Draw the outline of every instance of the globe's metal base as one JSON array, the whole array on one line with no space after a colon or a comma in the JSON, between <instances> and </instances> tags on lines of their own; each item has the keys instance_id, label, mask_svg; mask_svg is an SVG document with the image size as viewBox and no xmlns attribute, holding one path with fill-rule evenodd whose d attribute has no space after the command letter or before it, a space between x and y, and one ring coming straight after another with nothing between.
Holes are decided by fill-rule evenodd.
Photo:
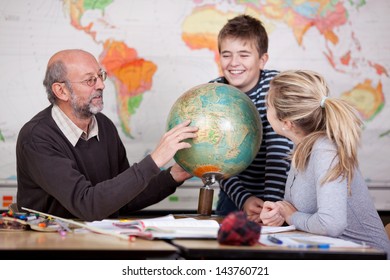
<instances>
[{"instance_id":1,"label":"globe's metal base","mask_svg":"<svg viewBox=\"0 0 390 280\"><path fill-rule=\"evenodd\" d=\"M205 187L209 187L217 181L223 178L223 174L218 172L207 172L202 175L202 179L205 184Z\"/></svg>"},{"instance_id":2,"label":"globe's metal base","mask_svg":"<svg viewBox=\"0 0 390 280\"><path fill-rule=\"evenodd\" d=\"M205 184L200 190L200 192L198 204L198 211L197 213L204 216L210 216L212 212L213 196L214 191L210 186L216 182L218 180L222 179L223 175L220 173L212 172L208 172L210 173L205 173L202 175L202 179Z\"/></svg>"}]
</instances>

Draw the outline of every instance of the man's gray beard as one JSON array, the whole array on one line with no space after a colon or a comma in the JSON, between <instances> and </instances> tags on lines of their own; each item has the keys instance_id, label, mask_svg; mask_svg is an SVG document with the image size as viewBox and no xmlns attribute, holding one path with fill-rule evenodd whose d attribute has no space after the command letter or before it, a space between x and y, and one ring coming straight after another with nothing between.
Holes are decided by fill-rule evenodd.
<instances>
[{"instance_id":1,"label":"man's gray beard","mask_svg":"<svg viewBox=\"0 0 390 280\"><path fill-rule=\"evenodd\" d=\"M95 115L100 112L102 111L104 103L102 102L101 106L96 106L91 103L92 99L97 96L103 94L102 90L94 94L89 98L88 103L88 104L81 106L78 105L78 97L71 90L71 103L72 109L74 113L78 118L85 119L89 118L93 115Z\"/></svg>"}]
</instances>

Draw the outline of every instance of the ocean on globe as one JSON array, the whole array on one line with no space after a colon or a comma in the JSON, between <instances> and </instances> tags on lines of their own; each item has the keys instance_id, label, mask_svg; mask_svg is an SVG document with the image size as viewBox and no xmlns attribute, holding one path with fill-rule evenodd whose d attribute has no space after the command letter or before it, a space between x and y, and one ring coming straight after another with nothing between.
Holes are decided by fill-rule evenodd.
<instances>
[{"instance_id":1,"label":"ocean on globe","mask_svg":"<svg viewBox=\"0 0 390 280\"><path fill-rule=\"evenodd\" d=\"M173 105L169 113L167 123L167 131L186 120L191 120L191 126L198 126L197 138L185 140L191 144L191 148L179 150L173 158L183 169L192 175L206 180L212 176L217 179L224 179L236 175L248 167L255 157L259 150L262 139L262 125L258 111L248 96L233 86L219 83L208 83L196 86L182 94Z\"/></svg>"}]
</instances>

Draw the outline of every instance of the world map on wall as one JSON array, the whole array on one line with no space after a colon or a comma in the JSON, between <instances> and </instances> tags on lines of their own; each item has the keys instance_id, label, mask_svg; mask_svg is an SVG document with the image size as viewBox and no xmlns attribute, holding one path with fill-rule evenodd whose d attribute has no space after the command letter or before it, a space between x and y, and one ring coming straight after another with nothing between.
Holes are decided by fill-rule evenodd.
<instances>
[{"instance_id":1,"label":"world map on wall","mask_svg":"<svg viewBox=\"0 0 390 280\"><path fill-rule=\"evenodd\" d=\"M108 73L104 98L105 104L104 112L115 122L125 144L130 162L136 162L152 150L165 130L169 109L180 95L193 86L204 83L220 75L218 61L217 34L229 18L245 13L260 19L268 31L270 40L268 69L311 69L322 73L329 83L332 95L346 99L356 106L365 124L360 155L361 168L369 184L390 186L390 110L386 102L389 96L390 42L386 35L390 24L387 18L390 7L389 1L339 0L284 1L276 0L232 0L228 1L202 0L179 0L169 1L147 0L102 0L22 1L7 1L0 9L0 36L4 38L0 44L0 55L4 63L0 67L0 71L4 84L0 92L2 99L0 106L0 179L15 179L15 144L18 132L22 125L38 112L49 104L46 99L42 82L47 61L58 50L69 48L81 48L93 53Z\"/></svg>"}]
</instances>

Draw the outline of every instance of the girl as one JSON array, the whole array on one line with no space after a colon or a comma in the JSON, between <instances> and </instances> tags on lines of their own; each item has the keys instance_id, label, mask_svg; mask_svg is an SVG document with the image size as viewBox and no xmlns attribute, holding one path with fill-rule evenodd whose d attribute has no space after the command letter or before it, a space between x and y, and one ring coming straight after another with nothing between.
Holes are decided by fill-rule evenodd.
<instances>
[{"instance_id":1,"label":"girl","mask_svg":"<svg viewBox=\"0 0 390 280\"><path fill-rule=\"evenodd\" d=\"M384 227L371 199L367 186L358 166L357 151L362 127L362 123L352 106L342 99L328 97L328 88L322 76L313 71L283 71L271 81L270 88L267 99L267 117L275 132L292 140L295 148L291 156L292 166L287 179L284 200L277 202L265 202L260 217L264 225L279 226L286 222L290 225L295 225L297 229L315 234L331 236L366 244L385 251L390 255L390 242L385 232Z\"/></svg>"}]
</instances>

